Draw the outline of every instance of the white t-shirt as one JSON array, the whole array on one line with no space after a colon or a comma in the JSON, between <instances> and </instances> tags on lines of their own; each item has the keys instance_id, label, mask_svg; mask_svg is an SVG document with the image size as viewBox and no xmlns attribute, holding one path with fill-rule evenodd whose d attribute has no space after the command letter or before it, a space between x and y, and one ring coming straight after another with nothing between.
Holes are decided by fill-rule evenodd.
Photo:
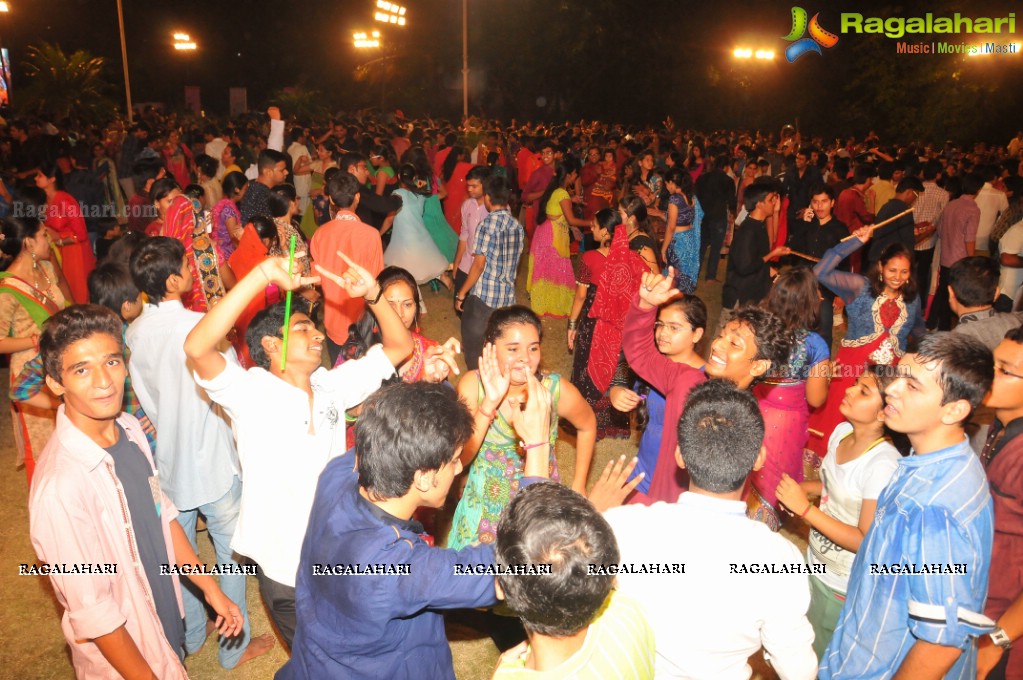
<instances>
[{"instance_id":1,"label":"white t-shirt","mask_svg":"<svg viewBox=\"0 0 1023 680\"><path fill-rule=\"evenodd\" d=\"M1000 271L999 286L1001 293L1010 297L1015 302L1018 298L1020 287L1023 283L1023 268L1002 265ZM1023 257L1023 219L1009 228L999 241L999 252L1006 253Z\"/></svg>"},{"instance_id":2,"label":"white t-shirt","mask_svg":"<svg viewBox=\"0 0 1023 680\"><path fill-rule=\"evenodd\" d=\"M260 368L242 369L239 365L229 363L225 370L211 380L194 379L231 415L244 477L238 520L231 545L233 550L256 561L267 577L279 583L294 587L302 546L319 476L329 461L345 453L345 411L359 404L380 387L381 381L394 374L394 368L380 346L376 344L362 359L345 362L332 370L318 368L310 377L313 393L312 410L306 393Z\"/></svg>"},{"instance_id":3,"label":"white t-shirt","mask_svg":"<svg viewBox=\"0 0 1023 680\"><path fill-rule=\"evenodd\" d=\"M897 449L886 440L882 440L855 459L843 464L838 464L836 451L839 443L853 432L851 423L843 422L836 427L830 438L826 455L821 465L820 474L823 485L820 510L841 522L854 526L858 526L863 499L876 500L889 481L896 468L901 457ZM811 528L806 558L810 564L826 564L826 573L814 574L826 585L843 593L847 590L848 580L855 554L839 546L816 530Z\"/></svg>"}]
</instances>

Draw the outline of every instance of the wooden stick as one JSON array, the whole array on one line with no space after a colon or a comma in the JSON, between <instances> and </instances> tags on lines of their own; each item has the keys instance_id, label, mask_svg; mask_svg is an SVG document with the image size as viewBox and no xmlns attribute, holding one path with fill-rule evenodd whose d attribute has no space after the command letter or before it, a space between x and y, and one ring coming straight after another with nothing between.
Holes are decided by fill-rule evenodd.
<instances>
[{"instance_id":1,"label":"wooden stick","mask_svg":"<svg viewBox=\"0 0 1023 680\"><path fill-rule=\"evenodd\" d=\"M896 215L881 222L869 226L872 234L874 229L875 230L886 225L912 212L914 208L910 208ZM852 234L840 240L840 242L848 241L856 236Z\"/></svg>"},{"instance_id":2,"label":"wooden stick","mask_svg":"<svg viewBox=\"0 0 1023 680\"><path fill-rule=\"evenodd\" d=\"M790 254L813 262L819 262L821 259L810 255L795 251L790 250Z\"/></svg>"},{"instance_id":3,"label":"wooden stick","mask_svg":"<svg viewBox=\"0 0 1023 680\"><path fill-rule=\"evenodd\" d=\"M808 428L808 433L816 436L819 437L823 438L823 432L816 430L812 428Z\"/></svg>"}]
</instances>

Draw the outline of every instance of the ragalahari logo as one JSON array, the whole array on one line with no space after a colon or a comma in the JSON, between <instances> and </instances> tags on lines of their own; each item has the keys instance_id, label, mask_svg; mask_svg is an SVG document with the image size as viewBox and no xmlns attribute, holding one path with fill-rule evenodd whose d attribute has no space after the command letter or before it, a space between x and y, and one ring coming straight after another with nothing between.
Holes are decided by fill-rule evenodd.
<instances>
[{"instance_id":1,"label":"ragalahari logo","mask_svg":"<svg viewBox=\"0 0 1023 680\"><path fill-rule=\"evenodd\" d=\"M793 43L785 51L788 62L792 63L808 52L822 53L821 47L832 48L838 41L838 36L821 27L819 21L819 13L814 15L809 21L807 12L802 7L792 7L792 25L791 32L782 39ZM810 37L803 37L808 29Z\"/></svg>"}]
</instances>

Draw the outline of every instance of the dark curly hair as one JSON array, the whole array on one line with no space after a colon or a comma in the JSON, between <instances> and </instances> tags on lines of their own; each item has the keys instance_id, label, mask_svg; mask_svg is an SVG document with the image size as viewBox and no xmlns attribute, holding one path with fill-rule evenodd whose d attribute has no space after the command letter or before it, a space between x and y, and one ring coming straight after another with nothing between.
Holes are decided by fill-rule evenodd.
<instances>
[{"instance_id":1,"label":"dark curly hair","mask_svg":"<svg viewBox=\"0 0 1023 680\"><path fill-rule=\"evenodd\" d=\"M753 360L770 360L771 366L764 375L786 364L794 339L792 333L777 315L763 308L749 304L724 312L722 321L723 325L734 322L744 325L753 331L756 340L757 352Z\"/></svg>"}]
</instances>

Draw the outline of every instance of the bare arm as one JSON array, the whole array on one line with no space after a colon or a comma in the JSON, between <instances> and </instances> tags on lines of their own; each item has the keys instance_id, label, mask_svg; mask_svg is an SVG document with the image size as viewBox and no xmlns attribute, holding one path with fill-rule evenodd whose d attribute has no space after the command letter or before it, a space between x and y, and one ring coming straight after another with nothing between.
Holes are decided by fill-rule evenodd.
<instances>
[{"instance_id":1,"label":"bare arm","mask_svg":"<svg viewBox=\"0 0 1023 680\"><path fill-rule=\"evenodd\" d=\"M577 431L575 468L571 488L584 496L596 438L596 418L592 409L575 386L566 380L561 380L561 395L558 405L558 416L566 419L576 427Z\"/></svg>"},{"instance_id":2,"label":"bare arm","mask_svg":"<svg viewBox=\"0 0 1023 680\"><path fill-rule=\"evenodd\" d=\"M667 253L676 228L678 211L678 207L672 203L669 203L666 218L666 224L664 238L661 249L662 260L667 261Z\"/></svg>"},{"instance_id":3,"label":"bare arm","mask_svg":"<svg viewBox=\"0 0 1023 680\"><path fill-rule=\"evenodd\" d=\"M464 301L485 269L486 261L485 255L475 254L474 258L466 279L461 288L456 294L455 309L462 312Z\"/></svg>"},{"instance_id":4,"label":"bare arm","mask_svg":"<svg viewBox=\"0 0 1023 680\"><path fill-rule=\"evenodd\" d=\"M940 645L917 639L894 676L892 680L941 680L963 652L959 648Z\"/></svg>"},{"instance_id":5,"label":"bare arm","mask_svg":"<svg viewBox=\"0 0 1023 680\"><path fill-rule=\"evenodd\" d=\"M569 316L570 322L578 322L587 293L590 284L577 283L573 304ZM570 327L568 330L568 347L569 351L574 351L575 338L577 333L576 329Z\"/></svg>"},{"instance_id":6,"label":"bare arm","mask_svg":"<svg viewBox=\"0 0 1023 680\"><path fill-rule=\"evenodd\" d=\"M829 390L831 367L831 362L828 360L824 360L812 367L809 378L807 379L805 387L807 403L811 408L819 408L826 402Z\"/></svg>"},{"instance_id":7,"label":"bare arm","mask_svg":"<svg viewBox=\"0 0 1023 680\"><path fill-rule=\"evenodd\" d=\"M585 227L589 227L589 222L584 219L575 217L573 209L573 204L571 198L566 198L561 201L559 205L566 221L572 226Z\"/></svg>"},{"instance_id":8,"label":"bare arm","mask_svg":"<svg viewBox=\"0 0 1023 680\"><path fill-rule=\"evenodd\" d=\"M236 604L224 595L215 578L211 575L190 573L187 578L203 592L204 598L217 614L215 624L220 634L227 637L236 636L242 632L244 621L240 610ZM179 567L193 567L201 563L182 527L175 519L169 523L175 562Z\"/></svg>"},{"instance_id":9,"label":"bare arm","mask_svg":"<svg viewBox=\"0 0 1023 680\"><path fill-rule=\"evenodd\" d=\"M127 680L158 680L133 639L127 631L124 624L111 633L94 638L93 641L105 658L116 671Z\"/></svg>"}]
</instances>

